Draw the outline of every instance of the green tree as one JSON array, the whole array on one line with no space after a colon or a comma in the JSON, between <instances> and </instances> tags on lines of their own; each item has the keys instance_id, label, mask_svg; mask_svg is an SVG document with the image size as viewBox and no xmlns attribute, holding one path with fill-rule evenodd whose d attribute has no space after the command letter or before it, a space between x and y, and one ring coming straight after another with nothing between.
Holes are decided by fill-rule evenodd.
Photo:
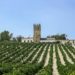
<instances>
[{"instance_id":1,"label":"green tree","mask_svg":"<svg viewBox=\"0 0 75 75\"><path fill-rule=\"evenodd\" d=\"M0 40L3 41L10 41L12 37L12 33L11 33L8 31L5 31L1 32L0 36Z\"/></svg>"},{"instance_id":2,"label":"green tree","mask_svg":"<svg viewBox=\"0 0 75 75\"><path fill-rule=\"evenodd\" d=\"M51 38L55 38L57 40L66 40L67 39L67 35L65 34L59 34L61 35L58 34L56 35L52 35Z\"/></svg>"},{"instance_id":3,"label":"green tree","mask_svg":"<svg viewBox=\"0 0 75 75\"><path fill-rule=\"evenodd\" d=\"M12 40L13 42L17 42L17 40L14 36Z\"/></svg>"},{"instance_id":4,"label":"green tree","mask_svg":"<svg viewBox=\"0 0 75 75\"><path fill-rule=\"evenodd\" d=\"M17 39L17 42L21 42L22 40L22 36L19 36L15 39Z\"/></svg>"}]
</instances>

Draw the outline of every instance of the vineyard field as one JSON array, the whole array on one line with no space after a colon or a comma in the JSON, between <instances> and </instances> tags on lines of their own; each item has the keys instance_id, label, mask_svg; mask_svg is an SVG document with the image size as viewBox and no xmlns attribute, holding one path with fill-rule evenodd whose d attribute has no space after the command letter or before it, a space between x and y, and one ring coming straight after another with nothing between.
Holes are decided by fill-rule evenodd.
<instances>
[{"instance_id":1,"label":"vineyard field","mask_svg":"<svg viewBox=\"0 0 75 75\"><path fill-rule=\"evenodd\" d=\"M75 75L75 48L72 46L67 44L53 43L10 43L12 42L8 43L9 42L5 43L3 42L1 43L0 44L0 75Z\"/></svg>"}]
</instances>

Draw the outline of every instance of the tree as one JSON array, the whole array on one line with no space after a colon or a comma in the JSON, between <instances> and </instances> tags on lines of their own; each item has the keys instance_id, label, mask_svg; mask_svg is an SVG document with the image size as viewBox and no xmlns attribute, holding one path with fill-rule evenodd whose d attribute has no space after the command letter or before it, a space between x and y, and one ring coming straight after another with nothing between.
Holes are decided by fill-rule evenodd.
<instances>
[{"instance_id":1,"label":"tree","mask_svg":"<svg viewBox=\"0 0 75 75\"><path fill-rule=\"evenodd\" d=\"M12 33L11 33L8 31L5 31L1 32L0 36L0 40L3 41L10 41L12 37Z\"/></svg>"},{"instance_id":2,"label":"tree","mask_svg":"<svg viewBox=\"0 0 75 75\"><path fill-rule=\"evenodd\" d=\"M67 36L66 34L60 34L62 35L56 34L58 35L52 35L51 38L55 38L57 40L66 40Z\"/></svg>"},{"instance_id":3,"label":"tree","mask_svg":"<svg viewBox=\"0 0 75 75\"><path fill-rule=\"evenodd\" d=\"M19 36L15 39L17 39L17 42L21 42L22 40L22 36Z\"/></svg>"},{"instance_id":4,"label":"tree","mask_svg":"<svg viewBox=\"0 0 75 75\"><path fill-rule=\"evenodd\" d=\"M14 36L12 40L13 42L17 42L17 40Z\"/></svg>"},{"instance_id":5,"label":"tree","mask_svg":"<svg viewBox=\"0 0 75 75\"><path fill-rule=\"evenodd\" d=\"M66 34L61 34L60 36L62 37L60 38L66 40L67 36Z\"/></svg>"}]
</instances>

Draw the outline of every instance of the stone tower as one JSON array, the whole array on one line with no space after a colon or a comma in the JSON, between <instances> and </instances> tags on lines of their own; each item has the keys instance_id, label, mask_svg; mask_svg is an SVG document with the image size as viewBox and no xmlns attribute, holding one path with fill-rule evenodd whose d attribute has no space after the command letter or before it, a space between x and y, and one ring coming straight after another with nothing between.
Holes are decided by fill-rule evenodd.
<instances>
[{"instance_id":1,"label":"stone tower","mask_svg":"<svg viewBox=\"0 0 75 75\"><path fill-rule=\"evenodd\" d=\"M39 43L40 42L41 34L41 25L39 24L34 24L34 32L33 39L35 43Z\"/></svg>"}]
</instances>

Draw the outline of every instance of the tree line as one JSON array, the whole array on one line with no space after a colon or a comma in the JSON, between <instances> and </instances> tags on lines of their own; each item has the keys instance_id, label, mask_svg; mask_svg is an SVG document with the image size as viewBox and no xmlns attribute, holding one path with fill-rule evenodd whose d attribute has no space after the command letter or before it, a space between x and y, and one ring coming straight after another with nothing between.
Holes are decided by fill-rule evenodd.
<instances>
[{"instance_id":1,"label":"tree line","mask_svg":"<svg viewBox=\"0 0 75 75\"><path fill-rule=\"evenodd\" d=\"M47 38L55 38L55 40L66 40L67 39L67 35L65 34L55 34L57 35L47 36Z\"/></svg>"},{"instance_id":2,"label":"tree line","mask_svg":"<svg viewBox=\"0 0 75 75\"><path fill-rule=\"evenodd\" d=\"M10 41L17 42L21 42L23 37L21 36L13 37L13 33L11 33L8 31L4 31L0 33L0 41ZM58 33L57 35L47 36L47 38L55 38L55 40L66 40L67 39L67 35L65 34L61 34L59 35Z\"/></svg>"},{"instance_id":3,"label":"tree line","mask_svg":"<svg viewBox=\"0 0 75 75\"><path fill-rule=\"evenodd\" d=\"M1 43L3 41L10 41L17 42L21 42L22 38L22 36L13 37L13 33L9 33L11 32L4 30L6 31L1 32L0 35L0 39Z\"/></svg>"}]
</instances>

